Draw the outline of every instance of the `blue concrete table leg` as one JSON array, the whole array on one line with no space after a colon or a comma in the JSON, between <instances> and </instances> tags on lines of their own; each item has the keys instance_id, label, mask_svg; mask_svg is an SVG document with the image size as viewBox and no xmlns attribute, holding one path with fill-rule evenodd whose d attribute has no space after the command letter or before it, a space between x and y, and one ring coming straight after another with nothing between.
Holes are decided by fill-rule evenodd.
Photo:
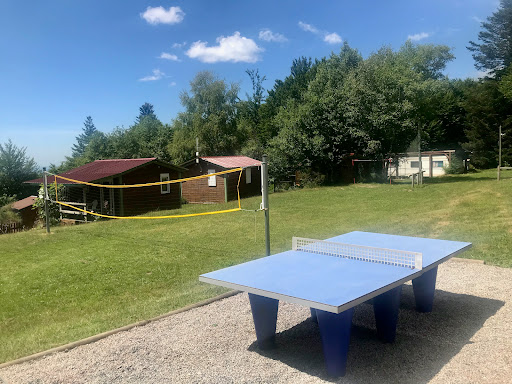
<instances>
[{"instance_id":1,"label":"blue concrete table leg","mask_svg":"<svg viewBox=\"0 0 512 384\"><path fill-rule=\"evenodd\" d=\"M279 301L275 299L265 297L249 293L249 298L251 306L255 329L259 348L264 349L269 349L275 347L275 339L278 305Z\"/></svg>"},{"instance_id":2,"label":"blue concrete table leg","mask_svg":"<svg viewBox=\"0 0 512 384\"><path fill-rule=\"evenodd\" d=\"M379 338L386 342L393 342L396 336L396 332L402 287L402 284L374 298L374 311L376 322L377 333Z\"/></svg>"},{"instance_id":3,"label":"blue concrete table leg","mask_svg":"<svg viewBox=\"0 0 512 384\"><path fill-rule=\"evenodd\" d=\"M346 372L346 367L350 338L351 327L354 307L339 314L324 311L316 309L316 312L321 335L324 354L328 374L332 376L344 376Z\"/></svg>"},{"instance_id":4,"label":"blue concrete table leg","mask_svg":"<svg viewBox=\"0 0 512 384\"><path fill-rule=\"evenodd\" d=\"M317 315L316 313L316 309L312 308L310 308L311 316L312 321L316 323L318 323Z\"/></svg>"},{"instance_id":5,"label":"blue concrete table leg","mask_svg":"<svg viewBox=\"0 0 512 384\"><path fill-rule=\"evenodd\" d=\"M415 295L416 307L417 311L422 312L430 312L432 311L434 296L436 280L437 273L438 267L436 267L424 273L420 276L412 280L414 295Z\"/></svg>"}]
</instances>

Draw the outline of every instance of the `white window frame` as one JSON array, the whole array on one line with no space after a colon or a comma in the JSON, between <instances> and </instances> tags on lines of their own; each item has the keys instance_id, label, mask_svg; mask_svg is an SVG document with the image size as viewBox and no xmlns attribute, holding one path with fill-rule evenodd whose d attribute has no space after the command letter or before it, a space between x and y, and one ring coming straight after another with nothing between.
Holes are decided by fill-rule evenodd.
<instances>
[{"instance_id":1,"label":"white window frame","mask_svg":"<svg viewBox=\"0 0 512 384\"><path fill-rule=\"evenodd\" d=\"M161 194L168 194L171 192L170 185L171 184L161 184L160 186L161 190ZM170 178L169 173L161 173L160 176L160 182L166 181L170 181Z\"/></svg>"},{"instance_id":2,"label":"white window frame","mask_svg":"<svg viewBox=\"0 0 512 384\"><path fill-rule=\"evenodd\" d=\"M246 184L251 184L252 182L252 170L251 168L247 168L245 169L246 175Z\"/></svg>"},{"instance_id":3,"label":"white window frame","mask_svg":"<svg viewBox=\"0 0 512 384\"><path fill-rule=\"evenodd\" d=\"M208 186L211 187L215 187L217 186L216 181L216 176L212 176L208 177ZM214 169L208 169L208 174L216 173L216 170Z\"/></svg>"}]
</instances>

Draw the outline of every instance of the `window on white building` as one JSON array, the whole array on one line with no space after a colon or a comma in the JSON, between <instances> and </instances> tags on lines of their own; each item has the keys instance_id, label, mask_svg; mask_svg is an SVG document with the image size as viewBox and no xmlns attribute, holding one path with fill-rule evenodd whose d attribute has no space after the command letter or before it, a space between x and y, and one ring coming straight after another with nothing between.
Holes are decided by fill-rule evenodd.
<instances>
[{"instance_id":1,"label":"window on white building","mask_svg":"<svg viewBox=\"0 0 512 384\"><path fill-rule=\"evenodd\" d=\"M411 161L411 168L419 168L419 161Z\"/></svg>"},{"instance_id":2,"label":"window on white building","mask_svg":"<svg viewBox=\"0 0 512 384\"><path fill-rule=\"evenodd\" d=\"M433 161L433 167L435 167L442 168L443 166L443 161Z\"/></svg>"}]
</instances>

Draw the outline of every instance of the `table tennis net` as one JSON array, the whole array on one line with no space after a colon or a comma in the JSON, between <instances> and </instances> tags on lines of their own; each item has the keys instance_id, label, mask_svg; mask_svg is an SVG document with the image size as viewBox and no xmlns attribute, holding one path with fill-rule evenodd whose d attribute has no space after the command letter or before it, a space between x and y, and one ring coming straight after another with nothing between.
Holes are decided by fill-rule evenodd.
<instances>
[{"instance_id":1,"label":"table tennis net","mask_svg":"<svg viewBox=\"0 0 512 384\"><path fill-rule=\"evenodd\" d=\"M292 244L293 251L299 251L362 261L403 267L422 270L422 253L408 251L388 249L368 246L364 246L319 240L297 237L293 237Z\"/></svg>"}]
</instances>

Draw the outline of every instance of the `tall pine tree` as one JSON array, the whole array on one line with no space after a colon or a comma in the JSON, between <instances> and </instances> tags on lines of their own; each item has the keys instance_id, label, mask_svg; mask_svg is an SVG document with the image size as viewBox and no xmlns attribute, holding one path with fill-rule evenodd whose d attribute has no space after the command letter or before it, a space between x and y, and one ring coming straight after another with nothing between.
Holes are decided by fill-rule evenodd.
<instances>
[{"instance_id":1,"label":"tall pine tree","mask_svg":"<svg viewBox=\"0 0 512 384\"><path fill-rule=\"evenodd\" d=\"M500 6L497 11L487 18L487 20L481 23L482 30L479 32L478 39L480 43L470 41L468 49L473 53L473 57L475 61L475 68L486 71L492 75L498 75L512 63L512 0L500 0Z\"/></svg>"},{"instance_id":2,"label":"tall pine tree","mask_svg":"<svg viewBox=\"0 0 512 384\"><path fill-rule=\"evenodd\" d=\"M81 157L84 153L87 145L95 133L98 132L94 124L91 116L87 116L85 121L84 126L80 135L76 137L77 143L73 145L72 150L72 158L76 158Z\"/></svg>"},{"instance_id":3,"label":"tall pine tree","mask_svg":"<svg viewBox=\"0 0 512 384\"><path fill-rule=\"evenodd\" d=\"M145 102L139 109L139 116L137 116L135 123L138 124L145 118L148 117L152 119L156 119L157 118L154 112L154 108L152 104Z\"/></svg>"}]
</instances>

